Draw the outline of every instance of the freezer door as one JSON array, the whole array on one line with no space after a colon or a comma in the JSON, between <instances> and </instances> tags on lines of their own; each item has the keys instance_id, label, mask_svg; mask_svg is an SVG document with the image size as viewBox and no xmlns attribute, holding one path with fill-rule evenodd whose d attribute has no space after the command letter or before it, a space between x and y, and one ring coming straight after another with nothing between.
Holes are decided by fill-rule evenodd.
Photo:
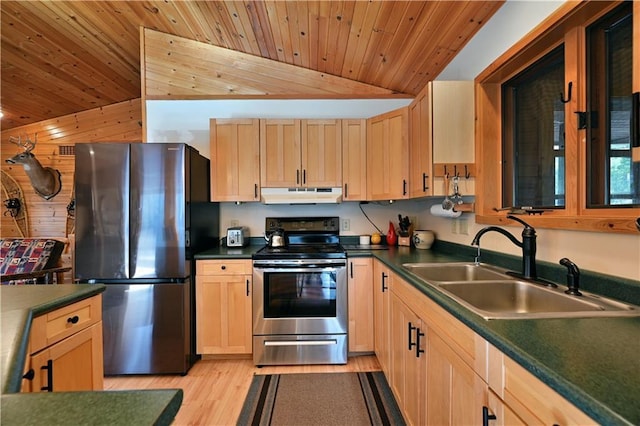
<instances>
[{"instance_id":1,"label":"freezer door","mask_svg":"<svg viewBox=\"0 0 640 426\"><path fill-rule=\"evenodd\" d=\"M186 277L191 273L187 269L185 249L186 241L186 181L186 144L147 144L131 144L131 186L130 201L131 205L130 246L131 278L137 279Z\"/></svg>"},{"instance_id":2,"label":"freezer door","mask_svg":"<svg viewBox=\"0 0 640 426\"><path fill-rule=\"evenodd\" d=\"M77 279L129 279L129 177L130 157L129 144L109 143L91 144L77 143L75 149L75 189L76 205L75 224L76 230L75 271Z\"/></svg>"},{"instance_id":3,"label":"freezer door","mask_svg":"<svg viewBox=\"0 0 640 426\"><path fill-rule=\"evenodd\" d=\"M148 374L186 374L193 361L193 357L191 337L192 317L190 305L190 281L184 283L138 284L108 284L103 296L104 375Z\"/></svg>"}]
</instances>

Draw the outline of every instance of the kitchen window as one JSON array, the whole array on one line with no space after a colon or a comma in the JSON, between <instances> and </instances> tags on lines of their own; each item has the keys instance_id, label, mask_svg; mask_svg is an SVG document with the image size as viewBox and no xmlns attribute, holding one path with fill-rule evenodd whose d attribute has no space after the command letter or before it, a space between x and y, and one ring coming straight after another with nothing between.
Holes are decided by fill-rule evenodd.
<instances>
[{"instance_id":1,"label":"kitchen window","mask_svg":"<svg viewBox=\"0 0 640 426\"><path fill-rule=\"evenodd\" d=\"M640 33L640 20L633 20L633 14L640 15L640 2L566 2L551 16L476 77L476 140L477 180L476 219L477 223L508 224L504 210L525 206L539 208L543 213L527 216L533 227L562 229L577 229L608 232L636 233L635 221L640 215L640 147L632 129L640 120L637 104L640 90L640 41L632 35Z\"/></svg>"},{"instance_id":2,"label":"kitchen window","mask_svg":"<svg viewBox=\"0 0 640 426\"><path fill-rule=\"evenodd\" d=\"M502 165L503 181L503 206L530 206L550 208L563 208L565 203L565 156L564 152L565 138L565 110L561 95L564 84L564 46L561 45L502 86L503 104L503 161Z\"/></svg>"},{"instance_id":3,"label":"kitchen window","mask_svg":"<svg viewBox=\"0 0 640 426\"><path fill-rule=\"evenodd\" d=\"M587 42L587 91L588 105L587 138L587 171L588 193L587 204L589 208L599 208L631 205L640 206L640 162L631 162L633 108L632 71L633 28L631 3L627 2L586 28Z\"/></svg>"}]
</instances>

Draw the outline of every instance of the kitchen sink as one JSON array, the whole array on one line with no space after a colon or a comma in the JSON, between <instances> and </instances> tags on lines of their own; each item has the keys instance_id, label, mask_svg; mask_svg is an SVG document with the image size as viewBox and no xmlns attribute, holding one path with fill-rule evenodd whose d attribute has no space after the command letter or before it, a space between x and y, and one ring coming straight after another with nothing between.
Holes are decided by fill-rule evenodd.
<instances>
[{"instance_id":1,"label":"kitchen sink","mask_svg":"<svg viewBox=\"0 0 640 426\"><path fill-rule=\"evenodd\" d=\"M506 273L493 268L485 264L465 263L406 263L403 266L419 277L427 281L446 282L490 280L497 280L510 278Z\"/></svg>"},{"instance_id":2,"label":"kitchen sink","mask_svg":"<svg viewBox=\"0 0 640 426\"><path fill-rule=\"evenodd\" d=\"M409 263L402 265L431 287L454 300L485 319L519 319L597 317L640 316L640 307L582 291L581 297L564 293L566 287L560 285L556 288L548 287L536 282L513 278L503 270L483 264L467 263L455 263L433 264Z\"/></svg>"}]
</instances>

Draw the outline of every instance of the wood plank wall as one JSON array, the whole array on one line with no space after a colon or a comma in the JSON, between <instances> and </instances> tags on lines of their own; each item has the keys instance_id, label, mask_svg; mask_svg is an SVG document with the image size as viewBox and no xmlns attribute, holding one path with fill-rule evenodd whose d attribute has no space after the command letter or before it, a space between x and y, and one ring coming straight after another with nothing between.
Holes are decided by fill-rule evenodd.
<instances>
[{"instance_id":1,"label":"wood plank wall","mask_svg":"<svg viewBox=\"0 0 640 426\"><path fill-rule=\"evenodd\" d=\"M198 99L266 97L277 98L405 98L413 96L405 94L398 94L391 90L328 74L203 43L145 28L142 32L143 52L141 56L142 64L142 99Z\"/></svg>"},{"instance_id":2,"label":"wood plank wall","mask_svg":"<svg viewBox=\"0 0 640 426\"><path fill-rule=\"evenodd\" d=\"M72 244L66 231L67 215L67 207L72 197L75 156L61 154L60 147L73 147L76 143L99 142L142 142L142 116L141 99L132 100L15 128L1 132L1 145L2 169L17 181L23 192L27 209L29 237L47 237L69 242L63 256L63 265L72 267ZM22 150L8 141L11 136L29 136L32 140L37 132L37 145L32 151L43 166L57 169L61 172L62 186L61 192L50 200L45 200L35 193L22 166L17 164L9 164L4 161ZM20 234L9 214L4 214L6 210L3 202L1 220L0 237L19 237ZM65 282L71 282L72 274L65 275Z\"/></svg>"}]
</instances>

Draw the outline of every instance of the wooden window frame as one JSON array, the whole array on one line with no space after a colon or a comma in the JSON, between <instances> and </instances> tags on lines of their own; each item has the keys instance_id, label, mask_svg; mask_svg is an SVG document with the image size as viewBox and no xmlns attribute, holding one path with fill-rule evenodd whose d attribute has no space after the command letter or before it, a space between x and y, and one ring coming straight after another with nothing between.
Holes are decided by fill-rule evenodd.
<instances>
[{"instance_id":1,"label":"wooden window frame","mask_svg":"<svg viewBox=\"0 0 640 426\"><path fill-rule=\"evenodd\" d=\"M529 215L524 219L533 226L543 228L596 231L600 232L637 233L635 221L640 215L640 208L621 207L600 209L587 207L586 139L586 130L578 130L576 111L586 111L586 40L585 31L586 27L619 5L620 1L603 2L599 1L578 2L567 1L543 22L479 74L475 80L476 126L476 172L478 177L476 194L476 223L503 225L511 223L504 211L495 211L502 208L502 84L563 43L565 47L565 83L573 82L573 97L565 106L566 157L565 168L565 208L546 212L541 215ZM633 92L640 91L640 43L633 45ZM640 19L634 19L634 35L640 34ZM634 2L633 12L636 17L640 17L640 2Z\"/></svg>"}]
</instances>

